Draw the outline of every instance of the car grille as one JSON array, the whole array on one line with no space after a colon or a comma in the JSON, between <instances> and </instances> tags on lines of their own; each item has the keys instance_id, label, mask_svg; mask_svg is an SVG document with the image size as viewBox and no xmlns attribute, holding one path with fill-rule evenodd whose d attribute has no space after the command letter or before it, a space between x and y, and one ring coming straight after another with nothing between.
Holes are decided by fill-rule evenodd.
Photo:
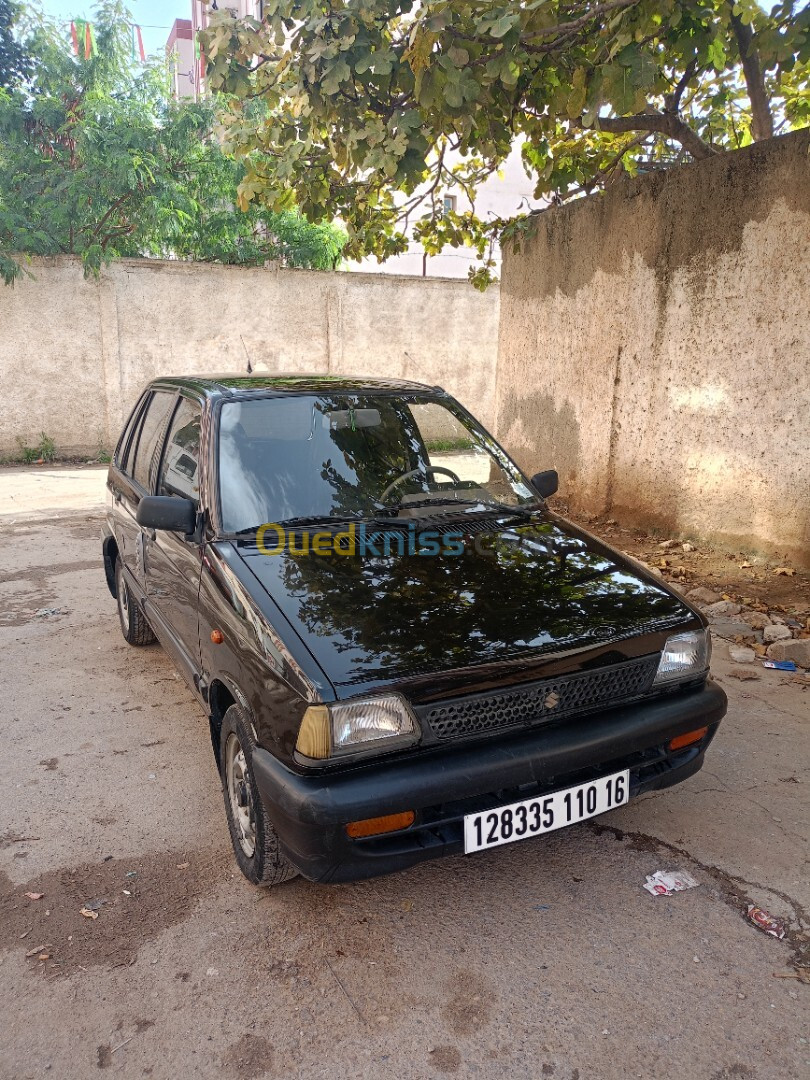
<instances>
[{"instance_id":1,"label":"car grille","mask_svg":"<svg viewBox=\"0 0 810 1080\"><path fill-rule=\"evenodd\" d=\"M421 721L427 722L437 739L446 740L515 726L555 721L563 717L587 712L604 705L617 705L644 695L649 691L658 665L659 654L648 656L595 670L564 675L496 692L477 694L416 708Z\"/></svg>"}]
</instances>

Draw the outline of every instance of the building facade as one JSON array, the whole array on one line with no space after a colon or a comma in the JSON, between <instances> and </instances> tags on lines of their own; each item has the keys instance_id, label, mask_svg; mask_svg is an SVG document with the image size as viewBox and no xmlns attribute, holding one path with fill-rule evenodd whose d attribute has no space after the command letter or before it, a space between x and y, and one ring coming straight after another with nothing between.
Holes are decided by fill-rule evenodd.
<instances>
[{"instance_id":1,"label":"building facade","mask_svg":"<svg viewBox=\"0 0 810 1080\"><path fill-rule=\"evenodd\" d=\"M178 99L197 100L206 93L204 63L196 44L198 32L209 25L209 10L231 10L238 18L251 17L262 19L262 0L215 0L209 5L208 0L191 0L191 19L176 19L165 46L171 65L173 92ZM346 271L438 277L465 278L477 261L477 255L471 248L461 247L447 248L439 255L426 257L420 244L413 239L410 227L409 251L380 263L372 257L343 265ZM475 209L480 218L508 218L522 212L527 212L541 205L533 196L534 184L523 168L519 147L516 145L498 173L491 176L482 184L477 194ZM463 213L471 209L471 204L462 190L454 189L441 195L446 209ZM500 251L496 248L493 252L496 275L500 267ZM414 221L420 216L417 211Z\"/></svg>"},{"instance_id":2,"label":"building facade","mask_svg":"<svg viewBox=\"0 0 810 1080\"><path fill-rule=\"evenodd\" d=\"M165 46L169 67L173 95L177 100L195 99L197 95L197 81L199 77L199 65L196 61L192 24L191 19L175 19Z\"/></svg>"},{"instance_id":3,"label":"building facade","mask_svg":"<svg viewBox=\"0 0 810 1080\"><path fill-rule=\"evenodd\" d=\"M524 170L519 146L515 143L510 154L497 173L490 176L478 189L475 204L476 215L483 220L512 217L545 205L534 198L534 183ZM355 271L457 278L466 278L470 270L479 261L476 251L467 247L448 247L439 255L427 256L418 242L412 238L413 224L407 229L410 238L408 251L379 264L373 256L345 266L348 271ZM441 194L445 209L460 213L469 212L472 203L458 187ZM492 253L495 264L494 273L499 276L501 257L497 244ZM451 154L447 161L451 167L455 162ZM414 224L420 215L418 209L414 217Z\"/></svg>"},{"instance_id":4,"label":"building facade","mask_svg":"<svg viewBox=\"0 0 810 1080\"><path fill-rule=\"evenodd\" d=\"M198 31L206 28L209 24L210 10L231 10L237 18L249 17L262 18L262 0L203 0L191 0L191 19L176 19L171 29L166 45L166 53L170 63L173 93L176 98L198 100L205 92L205 80L204 61L200 56L197 40Z\"/></svg>"}]
</instances>

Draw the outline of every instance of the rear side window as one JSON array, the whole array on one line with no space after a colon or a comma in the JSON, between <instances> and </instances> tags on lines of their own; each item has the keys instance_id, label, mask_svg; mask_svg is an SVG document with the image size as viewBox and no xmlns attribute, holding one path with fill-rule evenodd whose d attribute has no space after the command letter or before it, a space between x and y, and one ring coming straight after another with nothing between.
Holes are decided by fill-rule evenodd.
<instances>
[{"instance_id":1,"label":"rear side window","mask_svg":"<svg viewBox=\"0 0 810 1080\"><path fill-rule=\"evenodd\" d=\"M122 471L127 472L127 462L134 452L134 442L133 433L142 415L144 399L146 395L142 395L132 412L121 436L115 454L115 463Z\"/></svg>"},{"instance_id":2,"label":"rear side window","mask_svg":"<svg viewBox=\"0 0 810 1080\"><path fill-rule=\"evenodd\" d=\"M150 470L158 449L159 439L169 413L176 399L173 394L165 392L155 392L147 406L145 416L138 435L134 458L130 471L135 481L145 489L150 491Z\"/></svg>"},{"instance_id":3,"label":"rear side window","mask_svg":"<svg viewBox=\"0 0 810 1080\"><path fill-rule=\"evenodd\" d=\"M157 491L158 495L177 496L190 499L199 505L199 480L201 410L197 404L182 398L171 422L161 465L159 482Z\"/></svg>"}]
</instances>

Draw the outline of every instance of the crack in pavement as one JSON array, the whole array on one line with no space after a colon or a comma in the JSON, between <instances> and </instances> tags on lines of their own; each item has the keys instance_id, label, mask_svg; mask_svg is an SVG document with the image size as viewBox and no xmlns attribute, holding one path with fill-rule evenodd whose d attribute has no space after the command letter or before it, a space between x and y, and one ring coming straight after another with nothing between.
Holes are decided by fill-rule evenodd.
<instances>
[{"instance_id":1,"label":"crack in pavement","mask_svg":"<svg viewBox=\"0 0 810 1080\"><path fill-rule=\"evenodd\" d=\"M746 890L755 889L772 894L781 900L792 912L799 929L787 926L784 940L791 949L794 967L807 966L810 961L810 916L801 903L778 888L738 877L712 864L703 862L687 850L665 840L646 834L622 829L591 820L586 823L588 828L598 836L609 833L618 841L628 840L636 845L639 850L646 851L662 848L670 853L690 862L713 879L718 888L721 899L730 909L735 911L750 925L747 914L747 906L757 903Z\"/></svg>"}]
</instances>

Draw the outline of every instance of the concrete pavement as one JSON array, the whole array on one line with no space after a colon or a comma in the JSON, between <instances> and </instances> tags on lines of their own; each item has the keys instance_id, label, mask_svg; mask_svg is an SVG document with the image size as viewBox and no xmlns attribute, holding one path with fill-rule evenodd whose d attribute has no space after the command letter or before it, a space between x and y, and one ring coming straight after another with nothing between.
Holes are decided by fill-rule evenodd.
<instances>
[{"instance_id":1,"label":"concrete pavement","mask_svg":"<svg viewBox=\"0 0 810 1080\"><path fill-rule=\"evenodd\" d=\"M588 824L469 858L455 857L387 878L345 886L315 886L299 880L270 891L254 890L235 870L204 716L158 645L134 650L122 640L101 567L98 520L91 512L39 521L18 512L0 521L0 679L4 700L0 798L0 1077L85 1077L105 1068L124 1077L423 1077L457 1076L612 1080L627 1077L781 1080L808 1075L808 986L773 974L788 974L808 943L808 691L783 674L761 670L759 680L737 682L722 643L715 648L715 670L730 696L730 709L702 772L676 789L651 795ZM701 884L689 892L654 899L641 888L646 875L660 868L690 870ZM742 915L750 900L789 920L790 934L782 943L753 928ZM89 901L97 919L79 914Z\"/></svg>"},{"instance_id":2,"label":"concrete pavement","mask_svg":"<svg viewBox=\"0 0 810 1080\"><path fill-rule=\"evenodd\" d=\"M11 523L60 513L97 512L103 508L108 467L104 465L74 465L55 462L45 465L17 466L0 468L0 521Z\"/></svg>"}]
</instances>

